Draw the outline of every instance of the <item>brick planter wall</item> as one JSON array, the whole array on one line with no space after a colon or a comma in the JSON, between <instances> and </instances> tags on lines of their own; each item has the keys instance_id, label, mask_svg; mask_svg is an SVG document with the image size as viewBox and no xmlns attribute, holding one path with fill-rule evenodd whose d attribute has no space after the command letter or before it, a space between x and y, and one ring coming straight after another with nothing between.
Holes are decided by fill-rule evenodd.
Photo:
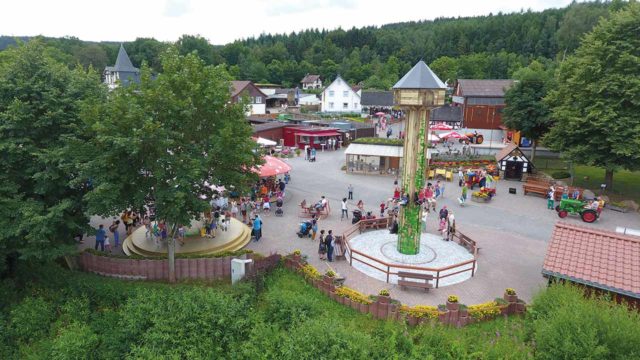
<instances>
[{"instance_id":1,"label":"brick planter wall","mask_svg":"<svg viewBox=\"0 0 640 360\"><path fill-rule=\"evenodd\" d=\"M105 276L135 280L168 280L168 263L166 259L146 259L140 260L136 259L116 258L92 254L88 252L83 252L78 257L78 263L81 270ZM231 260L235 257L211 258L175 259L175 270L177 280L205 280L209 281L229 279L231 274ZM270 270L277 265L280 259L280 255L276 254L263 258L248 253L246 257L254 260L253 265L248 270L248 275L253 275L257 272Z\"/></svg>"},{"instance_id":2,"label":"brick planter wall","mask_svg":"<svg viewBox=\"0 0 640 360\"><path fill-rule=\"evenodd\" d=\"M325 275L319 280L307 280L308 283L321 291L331 299L339 303L349 307L364 314L369 314L378 319L386 319L398 321L405 321L410 325L416 325L427 322L434 321L438 322L444 325L448 325L456 327L462 327L477 321L470 316L467 309L460 309L459 303L451 304L447 304L447 309L438 311L438 317L434 320L424 317L416 317L409 314L405 315L400 310L401 304L393 300L388 296L378 296L377 299L370 304L362 304L345 297L340 296L335 293L336 286L334 285L333 280ZM523 314L526 310L526 305L524 301L518 299L517 295L509 296L505 294L504 298L508 304L502 310L501 315L506 316L517 314ZM284 257L285 267L298 272L304 265L299 256Z\"/></svg>"}]
</instances>

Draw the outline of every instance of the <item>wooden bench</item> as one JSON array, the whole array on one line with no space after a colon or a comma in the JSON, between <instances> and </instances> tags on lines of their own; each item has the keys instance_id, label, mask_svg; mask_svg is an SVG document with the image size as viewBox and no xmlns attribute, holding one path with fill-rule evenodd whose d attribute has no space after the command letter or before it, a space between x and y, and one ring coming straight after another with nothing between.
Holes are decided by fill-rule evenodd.
<instances>
[{"instance_id":1,"label":"wooden bench","mask_svg":"<svg viewBox=\"0 0 640 360\"><path fill-rule=\"evenodd\" d=\"M319 216L317 217L320 218L326 218L329 214L329 210L328 206L324 208L320 209L320 211L319 211L313 206L307 206L306 200L303 200L299 205L301 210L300 215L300 217L313 217L313 215Z\"/></svg>"},{"instance_id":2,"label":"wooden bench","mask_svg":"<svg viewBox=\"0 0 640 360\"><path fill-rule=\"evenodd\" d=\"M431 282L434 279L433 275L427 274L406 272L404 271L399 271L397 275L399 277L398 281L398 285L402 288L407 287L421 288L426 290L427 292L430 288L434 288ZM421 280L419 281L410 281L404 279L408 279Z\"/></svg>"},{"instance_id":3,"label":"wooden bench","mask_svg":"<svg viewBox=\"0 0 640 360\"><path fill-rule=\"evenodd\" d=\"M456 237L458 237L459 241L459 243L475 256L478 252L479 254L480 247L478 247L476 241L470 238L462 233L458 231L457 233L456 231Z\"/></svg>"},{"instance_id":4,"label":"wooden bench","mask_svg":"<svg viewBox=\"0 0 640 360\"><path fill-rule=\"evenodd\" d=\"M549 191L549 185L545 185L528 182L522 185L524 195L526 195L529 193L540 194L538 195L546 196Z\"/></svg>"},{"instance_id":5,"label":"wooden bench","mask_svg":"<svg viewBox=\"0 0 640 360\"><path fill-rule=\"evenodd\" d=\"M569 187L566 187L567 194L569 195L569 198L573 198L573 194L577 189L578 193L578 199L583 199L583 191L585 190L577 187L573 187L567 186ZM562 196L565 191L565 187L561 186L556 186L555 189L554 197L556 201L560 201L562 198Z\"/></svg>"},{"instance_id":6,"label":"wooden bench","mask_svg":"<svg viewBox=\"0 0 640 360\"><path fill-rule=\"evenodd\" d=\"M365 220L367 219L362 219L359 224L360 230L361 233L365 230L370 229L386 229L388 226L388 218L384 217L386 218L380 218Z\"/></svg>"}]
</instances>

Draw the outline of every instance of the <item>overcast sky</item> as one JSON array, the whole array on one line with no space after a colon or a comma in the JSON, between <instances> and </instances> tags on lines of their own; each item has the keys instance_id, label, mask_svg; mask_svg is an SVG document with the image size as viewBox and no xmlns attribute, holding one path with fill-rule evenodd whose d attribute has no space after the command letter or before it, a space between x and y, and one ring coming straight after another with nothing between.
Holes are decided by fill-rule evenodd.
<instances>
[{"instance_id":1,"label":"overcast sky","mask_svg":"<svg viewBox=\"0 0 640 360\"><path fill-rule=\"evenodd\" d=\"M567 6L571 0L452 0L444 1L422 0L109 0L105 1L83 0L5 0L0 3L0 35L25 36L42 35L55 37L74 36L84 40L94 40L131 41L138 37L151 37L165 41L175 41L183 34L200 34L214 44L224 44L235 40L267 33L287 33L309 28L349 28L442 17L449 17L483 15L491 13L519 11L523 9L541 10L546 8Z\"/></svg>"}]
</instances>

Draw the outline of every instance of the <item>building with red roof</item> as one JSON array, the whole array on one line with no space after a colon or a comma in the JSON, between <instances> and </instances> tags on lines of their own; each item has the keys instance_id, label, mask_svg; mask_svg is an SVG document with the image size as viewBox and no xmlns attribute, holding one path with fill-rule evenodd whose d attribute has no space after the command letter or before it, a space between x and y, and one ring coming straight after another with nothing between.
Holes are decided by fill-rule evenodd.
<instances>
[{"instance_id":1,"label":"building with red roof","mask_svg":"<svg viewBox=\"0 0 640 360\"><path fill-rule=\"evenodd\" d=\"M552 237L547 249L542 272L544 276L550 279L560 279L583 285L589 288L611 293L618 302L623 299L633 303L640 304L640 237L629 235L561 222L557 222Z\"/></svg>"}]
</instances>

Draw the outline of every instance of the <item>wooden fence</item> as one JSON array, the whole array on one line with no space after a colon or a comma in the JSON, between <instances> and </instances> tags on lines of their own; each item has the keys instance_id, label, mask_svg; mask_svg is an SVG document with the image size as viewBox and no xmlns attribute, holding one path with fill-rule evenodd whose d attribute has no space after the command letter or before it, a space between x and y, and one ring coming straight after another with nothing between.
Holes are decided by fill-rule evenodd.
<instances>
[{"instance_id":1,"label":"wooden fence","mask_svg":"<svg viewBox=\"0 0 640 360\"><path fill-rule=\"evenodd\" d=\"M471 272L472 278L475 274L479 248L474 240L459 232L454 235L454 240L464 247L473 255L473 259L445 267L435 268L406 265L392 264L350 248L349 241L356 233L361 233L368 229L373 229L386 228L390 222L390 218L379 218L377 219L364 219L355 224L343 232L341 245L345 253L349 258L349 264L353 267L353 261L357 261L374 269L386 274L386 282L388 283L391 275L398 275L398 271L406 271L429 272L434 274L435 288L438 288L440 280L452 276L466 272Z\"/></svg>"}]
</instances>

